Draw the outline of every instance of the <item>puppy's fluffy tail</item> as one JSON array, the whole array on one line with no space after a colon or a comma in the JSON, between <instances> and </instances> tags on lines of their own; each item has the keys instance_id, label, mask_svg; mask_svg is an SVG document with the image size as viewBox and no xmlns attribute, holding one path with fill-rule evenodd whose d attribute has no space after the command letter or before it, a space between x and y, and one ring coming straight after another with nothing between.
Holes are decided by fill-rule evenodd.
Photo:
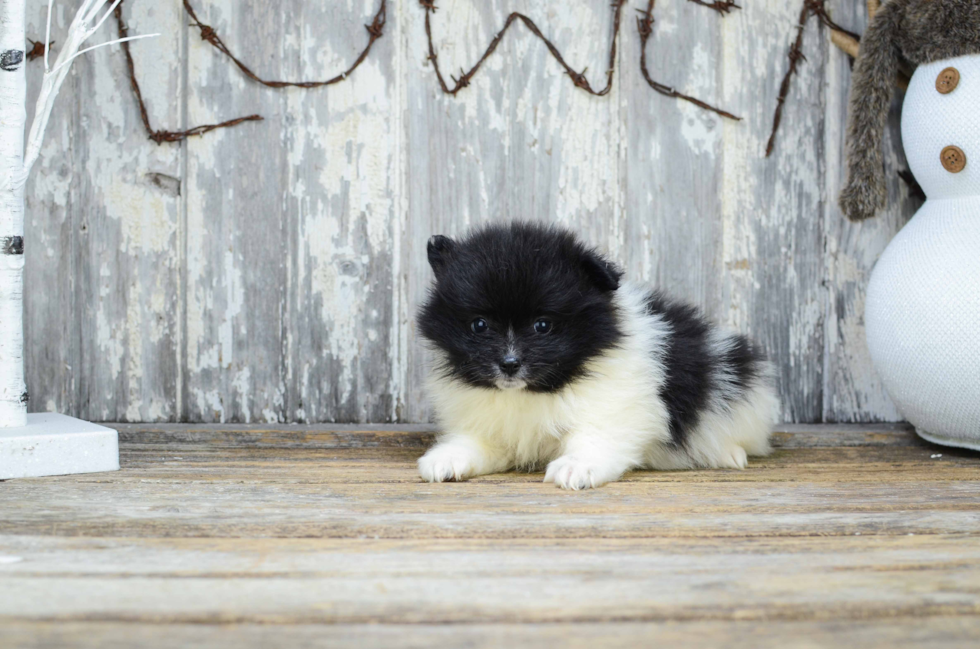
<instances>
[{"instance_id":1,"label":"puppy's fluffy tail","mask_svg":"<svg viewBox=\"0 0 980 649\"><path fill-rule=\"evenodd\" d=\"M775 385L775 370L760 348L745 336L716 330L711 337L714 354L712 387L714 394L698 428L713 427L716 434L722 432L745 450L748 455L767 455L770 451L769 441L779 409L779 403Z\"/></svg>"},{"instance_id":2,"label":"puppy's fluffy tail","mask_svg":"<svg viewBox=\"0 0 980 649\"><path fill-rule=\"evenodd\" d=\"M670 434L674 447L686 454L694 466L744 468L746 455L766 455L769 451L769 439L778 411L778 401L774 385L774 371L760 347L744 336L722 330L711 323L695 308L675 302L655 291L647 298L646 312L666 327L665 346L657 356L665 374L660 394L669 418Z\"/></svg>"}]
</instances>

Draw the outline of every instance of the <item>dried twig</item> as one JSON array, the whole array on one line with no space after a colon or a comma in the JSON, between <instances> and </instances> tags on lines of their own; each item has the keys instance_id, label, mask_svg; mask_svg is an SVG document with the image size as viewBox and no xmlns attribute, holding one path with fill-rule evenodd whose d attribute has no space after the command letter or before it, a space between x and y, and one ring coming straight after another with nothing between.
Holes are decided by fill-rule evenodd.
<instances>
[{"instance_id":1,"label":"dried twig","mask_svg":"<svg viewBox=\"0 0 980 649\"><path fill-rule=\"evenodd\" d=\"M354 62L348 69L327 80L319 81L272 81L261 78L231 53L229 49L211 26L202 23L198 18L189 0L183 0L183 4L188 14L193 21L192 25L200 30L201 38L209 43L232 60L241 71L250 79L265 86L275 88L291 87L308 88L315 88L335 84L345 80L352 73L356 70L367 57L374 43L383 36L383 30L386 20L386 0L381 0L380 6L371 23L365 27L369 34L368 42Z\"/></svg>"},{"instance_id":2,"label":"dried twig","mask_svg":"<svg viewBox=\"0 0 980 649\"><path fill-rule=\"evenodd\" d=\"M736 4L734 0L687 0L690 2L704 6L714 10L722 14L730 13L734 9L741 9L741 7Z\"/></svg>"},{"instance_id":3,"label":"dried twig","mask_svg":"<svg viewBox=\"0 0 980 649\"><path fill-rule=\"evenodd\" d=\"M810 16L815 0L804 0L797 27L797 36L790 49L788 56L790 65L781 83L777 101L777 106L774 114L772 131L766 147L765 156L769 157L774 149L775 137L781 122L784 104L788 95L791 78L796 72L799 61L805 59L801 49L806 21Z\"/></svg>"},{"instance_id":4,"label":"dried twig","mask_svg":"<svg viewBox=\"0 0 980 649\"><path fill-rule=\"evenodd\" d=\"M641 73L651 88L660 94L692 103L704 109L734 120L740 120L741 118L726 111L722 110L694 97L682 93L671 87L656 81L650 75L646 62L646 51L648 42L653 32L653 12L656 0L649 0L645 11L641 10L637 22L638 30L641 41L640 62ZM727 13L732 7L739 8L733 3L723 2L719 4L730 8L724 10L703 2L692 1L708 6L722 13Z\"/></svg>"},{"instance_id":5,"label":"dried twig","mask_svg":"<svg viewBox=\"0 0 980 649\"><path fill-rule=\"evenodd\" d=\"M877 11L881 5L881 0L867 0L867 6L868 16L869 20L873 19Z\"/></svg>"},{"instance_id":6,"label":"dried twig","mask_svg":"<svg viewBox=\"0 0 980 649\"><path fill-rule=\"evenodd\" d=\"M454 83L452 87L447 83L439 67L438 58L433 41L431 25L431 15L438 11L434 0L418 0L425 13L425 30L428 42L429 56L441 88L445 94L455 95L461 90L469 85L470 81L486 60L496 49L510 26L519 20L537 37L543 42L553 57L571 78L574 85L594 96L602 96L608 94L612 87L617 44L620 27L621 12L626 0L613 0L612 6L614 10L614 24L607 69L605 86L598 90L593 89L585 75L585 70L578 72L567 63L558 49L540 30L531 18L523 14L516 12L509 14L502 29L494 37L482 56L473 67L466 71L461 70L459 78L450 76Z\"/></svg>"},{"instance_id":7,"label":"dried twig","mask_svg":"<svg viewBox=\"0 0 980 649\"><path fill-rule=\"evenodd\" d=\"M55 41L48 42L47 48L43 41L35 41L29 38L27 40L31 43L32 47L26 54L28 60L31 61L43 57L46 51L50 50L50 47L54 45Z\"/></svg>"},{"instance_id":8,"label":"dried twig","mask_svg":"<svg viewBox=\"0 0 980 649\"><path fill-rule=\"evenodd\" d=\"M150 139L157 143L181 141L191 136L198 136L216 129L231 127L247 121L258 121L264 119L259 115L251 115L242 117L216 124L201 125L182 131L176 131L154 130L151 125L145 103L138 83L136 79L134 64L128 41L121 44L126 60L130 83L138 104L142 121ZM126 38L128 31L122 16L122 1L116 7L114 11L120 38Z\"/></svg>"},{"instance_id":9,"label":"dried twig","mask_svg":"<svg viewBox=\"0 0 980 649\"><path fill-rule=\"evenodd\" d=\"M831 42L836 46L847 54L852 58L857 58L859 51L859 40L842 32L834 30L831 34Z\"/></svg>"}]
</instances>

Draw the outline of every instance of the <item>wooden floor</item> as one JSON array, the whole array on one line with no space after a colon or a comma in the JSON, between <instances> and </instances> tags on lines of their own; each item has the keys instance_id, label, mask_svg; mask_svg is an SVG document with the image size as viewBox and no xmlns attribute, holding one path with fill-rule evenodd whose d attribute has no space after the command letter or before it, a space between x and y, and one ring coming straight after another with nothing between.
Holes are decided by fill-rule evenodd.
<instances>
[{"instance_id":1,"label":"wooden floor","mask_svg":"<svg viewBox=\"0 0 980 649\"><path fill-rule=\"evenodd\" d=\"M595 491L568 493L541 482L541 474L500 474L463 483L421 484L414 463L433 437L422 429L352 429L304 427L120 426L122 469L119 473L7 481L0 485L0 647L201 647L205 646L506 647L718 646L733 647L977 647L980 642L980 454L927 445L902 426L788 427L777 435L778 450L745 471L641 472Z\"/></svg>"}]
</instances>

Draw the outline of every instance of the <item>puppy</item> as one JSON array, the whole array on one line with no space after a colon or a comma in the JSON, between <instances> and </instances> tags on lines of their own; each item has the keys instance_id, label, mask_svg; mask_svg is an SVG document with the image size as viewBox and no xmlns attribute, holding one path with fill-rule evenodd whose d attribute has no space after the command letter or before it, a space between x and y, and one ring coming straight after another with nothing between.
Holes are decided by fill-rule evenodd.
<instances>
[{"instance_id":1,"label":"puppy","mask_svg":"<svg viewBox=\"0 0 980 649\"><path fill-rule=\"evenodd\" d=\"M622 274L613 264L560 228L518 222L484 227L458 242L444 236L431 237L426 250L436 281L418 316L421 335L432 345L435 359L427 389L443 432L436 443L417 463L423 480L438 482L548 464L544 480L567 490L593 488L618 479L630 469L746 468L748 455L766 455L777 404L770 368L759 349L745 337L715 329L692 307L679 304L644 286L619 282Z\"/></svg>"}]
</instances>

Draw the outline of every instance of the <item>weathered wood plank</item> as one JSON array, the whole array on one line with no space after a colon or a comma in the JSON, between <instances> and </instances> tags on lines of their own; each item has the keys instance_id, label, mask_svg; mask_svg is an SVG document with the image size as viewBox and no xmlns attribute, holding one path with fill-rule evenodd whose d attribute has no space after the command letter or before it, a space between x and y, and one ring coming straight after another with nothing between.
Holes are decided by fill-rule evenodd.
<instances>
[{"instance_id":1,"label":"weathered wood plank","mask_svg":"<svg viewBox=\"0 0 980 649\"><path fill-rule=\"evenodd\" d=\"M205 445L210 449L270 447L283 448L369 448L373 447L426 448L435 440L435 428L430 424L400 425L238 425L230 424L205 426L190 424L113 424L129 450L136 445L160 444L172 447L188 444ZM851 425L843 424L829 425L783 424L774 432L773 445L777 448L827 448L888 445L932 447L915 436L908 424Z\"/></svg>"},{"instance_id":2,"label":"weathered wood plank","mask_svg":"<svg viewBox=\"0 0 980 649\"><path fill-rule=\"evenodd\" d=\"M723 130L739 127L691 104L656 94L643 79L639 65L640 43L635 20L623 21L623 42L617 82L621 84L625 145L627 156L625 187L627 235L621 252L631 279L646 281L704 309L715 320L726 321L730 305L723 301L721 284L727 271L721 266L724 223L721 210L721 187ZM683 0L667 0L656 3L653 30L647 49L647 63L654 79L713 104L720 104L719 83L722 67L716 63L721 52L721 15Z\"/></svg>"},{"instance_id":3,"label":"weathered wood plank","mask_svg":"<svg viewBox=\"0 0 980 649\"><path fill-rule=\"evenodd\" d=\"M359 539L349 541L215 540L175 539L168 541L128 539L59 539L2 537L7 554L21 559L0 565L0 620L152 622L170 624L200 623L345 624L384 622L389 624L692 621L808 621L980 615L980 544L966 544L959 538L905 537L886 539L699 540L643 543L596 539L582 541L407 543Z\"/></svg>"},{"instance_id":4,"label":"weathered wood plank","mask_svg":"<svg viewBox=\"0 0 980 649\"><path fill-rule=\"evenodd\" d=\"M74 383L72 369L79 359L78 321L76 311L75 273L81 261L74 254L79 206L72 204L77 171L73 166L72 141L78 127L79 87L77 75L73 74L65 80L62 92L52 111L43 148L26 188L26 239L24 312L26 381L32 400L29 404L30 411L58 411L75 415L78 410L78 386ZM33 1L28 3L26 35L33 40L43 40L47 11L47 2ZM27 107L35 105L40 88L43 63L38 60L25 63L28 88ZM64 20L54 20L52 27L61 31L67 27Z\"/></svg>"},{"instance_id":5,"label":"weathered wood plank","mask_svg":"<svg viewBox=\"0 0 980 649\"><path fill-rule=\"evenodd\" d=\"M400 189L401 81L395 77L400 15L392 2L383 38L376 43L369 57L346 82L314 91L288 90L281 94L281 132L270 132L262 146L284 146L286 155L281 183L283 228L288 237L288 293L284 326L286 402L278 419L290 421L391 421L396 417L393 368L399 325L393 321L395 239L401 235L397 194ZM272 3L267 10L281 18L281 74L290 79L323 79L349 67L369 38L364 26L378 10L380 0L352 0L323 4L295 1Z\"/></svg>"},{"instance_id":6,"label":"weathered wood plank","mask_svg":"<svg viewBox=\"0 0 980 649\"><path fill-rule=\"evenodd\" d=\"M808 57L794 78L773 156L765 159L765 146L771 130L781 76L788 66L787 51L796 34L800 3L779 0L753 1L721 21L720 67L722 104L744 119L738 125L723 127L721 205L724 228L722 238L722 292L729 324L757 338L775 361L784 419L788 421L819 421L823 412L823 387L824 297L821 284L824 276L822 213L824 200L823 163L824 122L823 71L827 49L826 35L810 27L803 42Z\"/></svg>"},{"instance_id":7,"label":"weathered wood plank","mask_svg":"<svg viewBox=\"0 0 980 649\"><path fill-rule=\"evenodd\" d=\"M659 0L648 58L654 77L746 117L737 124L653 93L638 75L639 45L631 3L624 12L613 92L599 99L579 91L523 25L515 25L469 87L453 98L440 93L426 55L422 8L415 2L391 2L386 33L363 66L345 83L314 91L266 89L251 82L187 26L179 3L126 3L133 31L160 31L164 36L132 47L154 125L176 128L258 112L267 119L177 145L152 146L143 136L117 48L79 60L56 110L45 152L29 191L27 296L28 374L36 410L56 409L98 420L277 421L427 421L430 415L420 388L425 361L412 320L429 280L423 244L434 231L455 234L492 219L529 218L568 224L626 266L631 278L650 281L704 307L712 317L761 339L778 366L784 420L879 421L900 418L880 387L863 344L863 293L871 267L889 239L917 206L893 171L903 166L896 109L889 126L890 209L884 218L858 226L847 224L836 210L849 70L847 62L812 20L803 46L807 59L794 79L773 159L761 157L800 6L795 3L753 2L725 17L684 0ZM362 25L377 9L377 0L351 0L329 9L294 0L270 4L216 0L197 7L234 51L264 77L323 78L350 62L366 41ZM577 70L587 67L593 86L602 85L613 14L607 2L441 0L432 27L445 74L474 63L511 10L532 16ZM864 23L863 4L830 2L837 20L860 31ZM29 36L41 36L44 2L31 0ZM69 17L59 8L55 35Z\"/></svg>"},{"instance_id":8,"label":"weathered wood plank","mask_svg":"<svg viewBox=\"0 0 980 649\"><path fill-rule=\"evenodd\" d=\"M196 421L278 421L285 418L285 339L283 315L287 307L289 229L294 214L287 216L285 205L290 185L288 155L282 139L292 117L283 110L285 93L248 81L227 59L195 34L187 43L187 124L213 123L256 112L266 120L213 132L186 142L185 274L182 354L181 419ZM198 17L218 30L224 40L261 75L279 79L285 74L282 7L276 4L219 0L198 6Z\"/></svg>"},{"instance_id":9,"label":"weathered wood plank","mask_svg":"<svg viewBox=\"0 0 980 649\"><path fill-rule=\"evenodd\" d=\"M517 649L559 645L569 649L599 649L646 645L653 638L663 645L694 648L724 646L733 649L844 647L858 649L887 647L898 649L945 647L952 649L974 649L980 628L980 619L973 617L929 617L923 618L856 621L789 622L776 620L759 622L630 622L558 624L426 625L281 625L259 624L167 625L165 634L157 624L124 622L63 623L11 622L0 628L0 640L27 649L69 645L76 648L123 649L136 645L150 649L194 649L219 646L267 647L279 644L301 649L328 645L332 647L428 649L434 646L454 646L475 649L505 646Z\"/></svg>"},{"instance_id":10,"label":"weathered wood plank","mask_svg":"<svg viewBox=\"0 0 980 649\"><path fill-rule=\"evenodd\" d=\"M601 536L627 538L890 535L980 532L980 482L975 453L942 449L919 442L905 431L905 443L895 443L896 432L871 431L863 442L850 438L854 446L828 447L819 433L796 432L791 437L814 438L752 461L747 471L635 472L592 493L563 493L541 482L542 474L512 473L488 476L457 484L428 485L420 482L414 464L429 439L422 434L309 430L291 434L261 429L251 433L218 432L197 436L177 425L172 444L161 443L166 433L150 433L142 444L137 433L123 435L122 471L114 474L13 481L4 485L0 506L5 533L134 536L461 538L540 538Z\"/></svg>"},{"instance_id":11,"label":"weathered wood plank","mask_svg":"<svg viewBox=\"0 0 980 649\"><path fill-rule=\"evenodd\" d=\"M226 119L229 104L265 115L248 138L239 130L189 144L188 333L185 418L209 421L385 421L394 417L390 377L392 340L392 237L396 229L395 204L398 97L392 70L397 19L393 10L388 18L389 37L378 43L367 60L348 81L328 88L274 90L246 80L206 43L191 47L191 122ZM366 0L339 7L314 7L300 1L264 6L237 2L211 3L208 16L238 56L265 78L310 80L326 78L347 67L364 46L368 35L359 27L378 10L377 0ZM255 38L254 26L261 25L261 38ZM337 25L337 29L321 30L323 24Z\"/></svg>"},{"instance_id":12,"label":"weathered wood plank","mask_svg":"<svg viewBox=\"0 0 980 649\"><path fill-rule=\"evenodd\" d=\"M890 112L884 143L888 200L888 208L875 219L859 224L849 223L837 207L837 198L845 178L844 138L850 82L850 59L836 48L829 48L829 61L825 67L826 107L826 200L824 217L827 275L827 327L824 344L826 359L823 414L823 421L892 421L901 419L875 372L865 343L864 322L865 291L875 262L890 240L920 206L919 200L909 197L908 188L898 175L897 171L908 168L901 145L900 123L902 92L898 90ZM860 33L864 31L867 15L866 4L834 0L828 4L837 22Z\"/></svg>"},{"instance_id":13,"label":"weathered wood plank","mask_svg":"<svg viewBox=\"0 0 980 649\"><path fill-rule=\"evenodd\" d=\"M433 488L414 483L377 481L340 487L300 476L288 483L260 480L241 486L246 467L238 468L238 480L200 470L196 477L170 482L162 478L112 485L86 485L73 491L71 501L63 490L38 494L46 504L40 513L38 503L6 506L2 530L9 534L153 537L385 538L428 539L472 538L491 539L620 538L731 538L874 535L897 536L947 533L977 536L980 532L980 508L977 504L977 483L912 482L904 489L886 490L871 484L815 485L739 483L692 484L627 482L598 494L573 499L540 482L540 476L528 476L523 483L511 477ZM108 506L111 514L95 514Z\"/></svg>"},{"instance_id":14,"label":"weathered wood plank","mask_svg":"<svg viewBox=\"0 0 980 649\"><path fill-rule=\"evenodd\" d=\"M36 177L45 176L35 186L31 212L41 230L28 232L37 256L30 262L28 281L39 298L28 307L27 332L34 348L29 367L38 371L33 409L60 409L90 420L166 420L176 418L176 341L179 257L177 250L180 203L179 192L180 150L172 146L158 147L147 140L125 76L125 64L118 47L95 50L76 61L55 113ZM133 47L134 62L142 77L153 80L143 90L153 120L172 124L180 117L180 58L183 40L181 10L176 4L128 3L125 11L133 34L158 30L162 35ZM57 41L75 14L67 6L57 6L51 37ZM32 2L32 36L42 40L46 2ZM114 23L108 20L95 39L108 40L115 37ZM40 224L53 219L58 228L56 235ZM40 60L31 65L32 75L41 72ZM155 176L171 179L173 183L154 183ZM55 210L47 216L42 211L49 205Z\"/></svg>"},{"instance_id":15,"label":"weathered wood plank","mask_svg":"<svg viewBox=\"0 0 980 649\"><path fill-rule=\"evenodd\" d=\"M966 646L980 625L980 480L976 454L923 444L904 426L786 426L781 433L782 448L743 471L635 472L596 491L567 493L541 482L541 474L511 473L440 485L420 483L413 463L430 439L427 425L390 429L369 426L122 425L123 469L118 473L9 481L0 490L0 644L47 646L75 638L103 646L130 646L151 635L146 646L202 646L211 641L263 647L272 637L296 647L326 642L340 646L492 645L510 639L549 644L633 642L652 632L686 646L814 646L815 638L849 646Z\"/></svg>"}]
</instances>

